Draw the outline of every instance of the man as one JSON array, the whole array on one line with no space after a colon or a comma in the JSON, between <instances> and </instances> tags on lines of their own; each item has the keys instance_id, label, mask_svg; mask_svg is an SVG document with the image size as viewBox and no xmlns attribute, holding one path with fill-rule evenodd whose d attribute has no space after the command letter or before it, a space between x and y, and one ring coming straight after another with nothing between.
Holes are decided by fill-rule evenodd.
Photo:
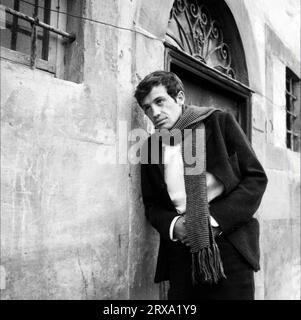
<instances>
[{"instance_id":1,"label":"man","mask_svg":"<svg viewBox=\"0 0 301 320\"><path fill-rule=\"evenodd\" d=\"M135 94L138 103L155 126L156 133L149 138L143 149L148 155L148 163L141 165L141 184L146 216L152 225L160 233L160 244L155 278L155 282L169 280L170 286L167 299L217 299L221 300L254 299L254 271L259 271L259 223L253 216L260 204L267 182L265 173L242 130L232 115L218 109L185 105L185 94L182 82L174 73L163 71L156 71L145 77L138 85ZM170 134L170 143L166 142L159 133L166 131ZM151 141L159 132L158 152ZM188 173L192 166L191 159L195 159L195 173ZM187 141L190 141L191 153L187 159ZM153 154L159 154L159 162L153 161ZM174 139L176 132L181 132L180 138Z\"/></svg>"}]
</instances>

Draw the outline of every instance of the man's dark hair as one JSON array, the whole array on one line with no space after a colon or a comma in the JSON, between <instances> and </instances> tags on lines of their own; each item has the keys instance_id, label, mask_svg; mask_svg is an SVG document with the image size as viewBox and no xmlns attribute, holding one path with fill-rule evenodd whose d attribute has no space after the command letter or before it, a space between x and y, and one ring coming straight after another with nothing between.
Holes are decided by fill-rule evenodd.
<instances>
[{"instance_id":1,"label":"man's dark hair","mask_svg":"<svg viewBox=\"0 0 301 320\"><path fill-rule=\"evenodd\" d=\"M182 82L177 75L172 72L162 71L158 70L149 74L139 83L137 87L134 95L138 102L141 107L143 99L149 94L153 87L157 86L162 85L166 88L167 93L175 100L179 91L184 91L184 87Z\"/></svg>"}]
</instances>

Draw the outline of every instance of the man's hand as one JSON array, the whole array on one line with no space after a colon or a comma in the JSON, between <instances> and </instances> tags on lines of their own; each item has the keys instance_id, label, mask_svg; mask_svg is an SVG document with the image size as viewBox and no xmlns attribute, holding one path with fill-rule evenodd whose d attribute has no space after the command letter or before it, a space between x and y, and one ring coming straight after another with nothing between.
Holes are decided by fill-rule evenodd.
<instances>
[{"instance_id":1,"label":"man's hand","mask_svg":"<svg viewBox=\"0 0 301 320\"><path fill-rule=\"evenodd\" d=\"M185 225L185 219L182 215L176 222L174 226L174 231L173 229L174 237L174 238L179 240L184 244L187 246L190 246L189 242L187 238L186 230Z\"/></svg>"}]
</instances>

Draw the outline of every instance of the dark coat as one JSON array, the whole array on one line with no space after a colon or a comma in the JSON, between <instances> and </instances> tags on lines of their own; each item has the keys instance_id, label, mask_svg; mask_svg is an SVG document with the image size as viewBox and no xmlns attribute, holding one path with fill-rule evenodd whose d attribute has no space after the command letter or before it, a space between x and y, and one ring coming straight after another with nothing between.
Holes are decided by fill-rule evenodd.
<instances>
[{"instance_id":1,"label":"dark coat","mask_svg":"<svg viewBox=\"0 0 301 320\"><path fill-rule=\"evenodd\" d=\"M226 112L217 111L204 120L206 131L206 149L207 171L211 173L223 183L225 188L223 194L210 202L210 213L218 223L224 234L253 268L255 271L259 271L259 223L253 216L258 208L267 184L267 177L252 148L241 128L232 115ZM178 215L176 210L169 196L164 179L164 167L161 162L157 164L141 164L141 181L143 200L145 207L145 214L150 223L160 233L160 244L155 279L155 283L168 279L168 269L167 260L168 248L172 243L169 237L169 228L174 217Z\"/></svg>"}]
</instances>

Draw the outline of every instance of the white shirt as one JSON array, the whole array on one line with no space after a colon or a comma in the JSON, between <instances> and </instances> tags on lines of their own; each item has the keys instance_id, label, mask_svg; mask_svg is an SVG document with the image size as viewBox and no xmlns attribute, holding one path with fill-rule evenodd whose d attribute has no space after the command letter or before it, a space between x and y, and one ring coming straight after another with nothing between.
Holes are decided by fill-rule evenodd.
<instances>
[{"instance_id":1,"label":"white shirt","mask_svg":"<svg viewBox=\"0 0 301 320\"><path fill-rule=\"evenodd\" d=\"M186 195L184 179L184 166L181 151L181 143L174 146L164 145L164 177L169 195L179 215L172 220L170 227L170 239L176 242L176 239L173 239L173 232L174 226L176 222L186 210ZM206 175L207 193L208 203L221 194L224 190L224 185L218 180L210 173L206 171ZM214 218L210 216L211 225L217 228L218 224Z\"/></svg>"}]
</instances>

